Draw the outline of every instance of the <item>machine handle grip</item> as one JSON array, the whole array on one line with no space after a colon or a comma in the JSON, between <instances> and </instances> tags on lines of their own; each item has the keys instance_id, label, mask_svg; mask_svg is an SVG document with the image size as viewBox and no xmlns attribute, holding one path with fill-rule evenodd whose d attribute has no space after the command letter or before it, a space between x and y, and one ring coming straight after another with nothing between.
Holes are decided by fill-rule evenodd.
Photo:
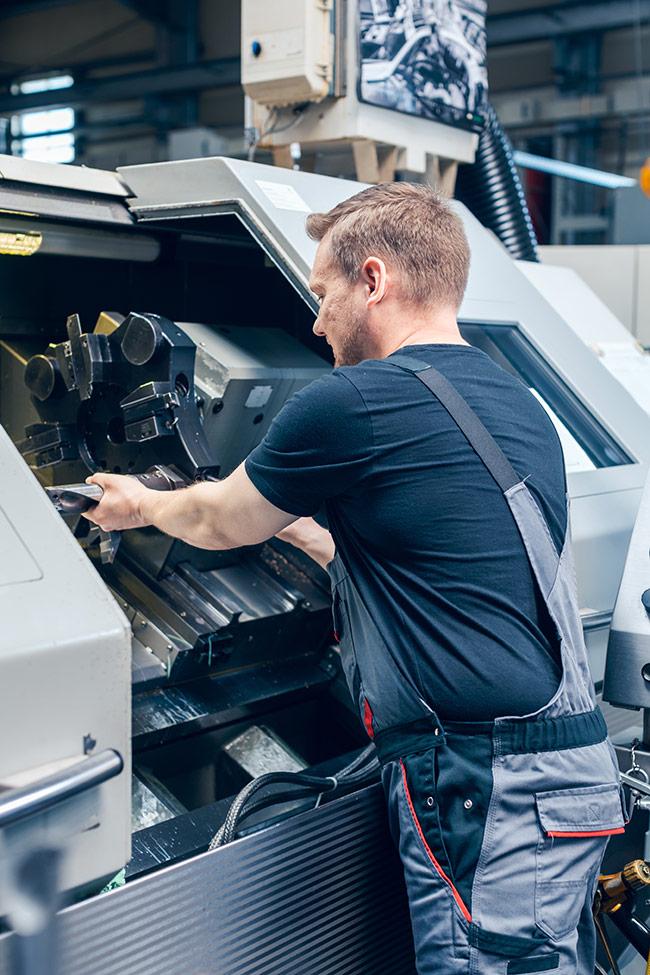
<instances>
[{"instance_id":1,"label":"machine handle grip","mask_svg":"<svg viewBox=\"0 0 650 975\"><path fill-rule=\"evenodd\" d=\"M0 829L52 808L61 803L103 783L120 774L124 767L122 756L115 750L107 749L95 755L88 757L63 770L56 772L28 785L12 789L0 794Z\"/></svg>"},{"instance_id":2,"label":"machine handle grip","mask_svg":"<svg viewBox=\"0 0 650 975\"><path fill-rule=\"evenodd\" d=\"M139 481L152 490L163 491L175 490L187 486L187 480L178 472L174 468L163 465L155 465L142 474L134 475Z\"/></svg>"},{"instance_id":3,"label":"machine handle grip","mask_svg":"<svg viewBox=\"0 0 650 975\"><path fill-rule=\"evenodd\" d=\"M57 511L63 514L79 514L88 510L99 502L103 495L103 489L97 484L70 484L44 488Z\"/></svg>"},{"instance_id":4,"label":"machine handle grip","mask_svg":"<svg viewBox=\"0 0 650 975\"><path fill-rule=\"evenodd\" d=\"M79 483L44 488L57 511L64 515L80 514L88 510L99 502L103 495L103 489L97 484ZM144 473L133 476L147 487L153 490L164 491L175 490L186 486L187 482L174 468L156 465Z\"/></svg>"}]
</instances>

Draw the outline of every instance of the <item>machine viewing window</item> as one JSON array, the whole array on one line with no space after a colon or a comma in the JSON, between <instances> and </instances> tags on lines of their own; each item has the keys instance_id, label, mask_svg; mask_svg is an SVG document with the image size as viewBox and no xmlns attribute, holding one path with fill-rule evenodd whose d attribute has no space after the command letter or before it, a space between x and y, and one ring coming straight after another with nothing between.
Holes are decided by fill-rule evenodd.
<instances>
[{"instance_id":1,"label":"machine viewing window","mask_svg":"<svg viewBox=\"0 0 650 975\"><path fill-rule=\"evenodd\" d=\"M567 472L571 473L628 464L633 461L527 340L516 325L499 324L460 323L462 334L471 344L484 351L508 372L523 380L543 406L550 417L558 433L564 452Z\"/></svg>"}]
</instances>

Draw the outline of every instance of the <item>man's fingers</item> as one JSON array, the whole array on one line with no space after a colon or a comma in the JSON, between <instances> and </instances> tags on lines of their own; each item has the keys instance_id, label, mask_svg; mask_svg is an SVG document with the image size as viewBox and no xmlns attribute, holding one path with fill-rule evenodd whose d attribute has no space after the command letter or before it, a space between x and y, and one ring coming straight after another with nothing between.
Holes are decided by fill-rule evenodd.
<instances>
[{"instance_id":1,"label":"man's fingers","mask_svg":"<svg viewBox=\"0 0 650 975\"><path fill-rule=\"evenodd\" d=\"M96 473L86 478L86 484L95 484L102 488L104 494L86 511L82 512L83 516L103 530L105 530L97 520L97 512L101 504L102 510L106 505L106 493L111 487L111 480L119 480L118 475L113 475L101 473Z\"/></svg>"},{"instance_id":2,"label":"man's fingers","mask_svg":"<svg viewBox=\"0 0 650 975\"><path fill-rule=\"evenodd\" d=\"M105 531L124 530L142 526L142 519L139 514L138 504L141 493L147 493L147 489L135 479L130 476L99 472L86 477L86 484L99 486L103 493L101 498L84 513L85 518Z\"/></svg>"},{"instance_id":3,"label":"man's fingers","mask_svg":"<svg viewBox=\"0 0 650 975\"><path fill-rule=\"evenodd\" d=\"M110 485L111 481L118 478L120 476L102 473L96 473L86 478L86 484L96 484L104 488Z\"/></svg>"},{"instance_id":4,"label":"man's fingers","mask_svg":"<svg viewBox=\"0 0 650 975\"><path fill-rule=\"evenodd\" d=\"M95 525L102 531L109 531L112 530L99 523L93 515L91 511L82 512L83 517Z\"/></svg>"},{"instance_id":5,"label":"man's fingers","mask_svg":"<svg viewBox=\"0 0 650 975\"><path fill-rule=\"evenodd\" d=\"M98 524L95 517L93 516L93 512L95 508L87 510L81 513L83 517L95 524Z\"/></svg>"}]
</instances>

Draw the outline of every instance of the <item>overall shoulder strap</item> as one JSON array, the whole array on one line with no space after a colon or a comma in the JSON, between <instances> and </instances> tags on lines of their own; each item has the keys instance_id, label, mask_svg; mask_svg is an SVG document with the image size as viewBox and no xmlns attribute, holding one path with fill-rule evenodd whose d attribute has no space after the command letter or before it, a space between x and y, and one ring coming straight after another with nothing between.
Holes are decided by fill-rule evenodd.
<instances>
[{"instance_id":1,"label":"overall shoulder strap","mask_svg":"<svg viewBox=\"0 0 650 975\"><path fill-rule=\"evenodd\" d=\"M461 395L447 379L428 363L411 356L398 354L390 356L390 362L414 374L441 403L500 488L504 493L522 480L512 466L502 450L476 414Z\"/></svg>"}]
</instances>

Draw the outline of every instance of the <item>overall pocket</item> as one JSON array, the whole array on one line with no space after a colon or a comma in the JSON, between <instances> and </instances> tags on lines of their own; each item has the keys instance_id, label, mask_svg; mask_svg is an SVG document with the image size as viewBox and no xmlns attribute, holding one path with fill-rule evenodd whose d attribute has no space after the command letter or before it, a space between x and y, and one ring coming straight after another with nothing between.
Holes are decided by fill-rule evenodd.
<instances>
[{"instance_id":1,"label":"overall pocket","mask_svg":"<svg viewBox=\"0 0 650 975\"><path fill-rule=\"evenodd\" d=\"M435 747L429 750L403 758L399 762L403 791L410 819L422 850L434 874L447 889L465 920L471 922L470 911L455 885L453 874L440 824L437 796L435 766L435 756L438 749Z\"/></svg>"},{"instance_id":2,"label":"overall pocket","mask_svg":"<svg viewBox=\"0 0 650 975\"><path fill-rule=\"evenodd\" d=\"M559 940L577 928L585 901L590 895L610 835L624 833L624 822L618 783L606 785L535 793L535 799L540 829L536 861L535 906L535 920L538 927L552 939Z\"/></svg>"}]
</instances>

